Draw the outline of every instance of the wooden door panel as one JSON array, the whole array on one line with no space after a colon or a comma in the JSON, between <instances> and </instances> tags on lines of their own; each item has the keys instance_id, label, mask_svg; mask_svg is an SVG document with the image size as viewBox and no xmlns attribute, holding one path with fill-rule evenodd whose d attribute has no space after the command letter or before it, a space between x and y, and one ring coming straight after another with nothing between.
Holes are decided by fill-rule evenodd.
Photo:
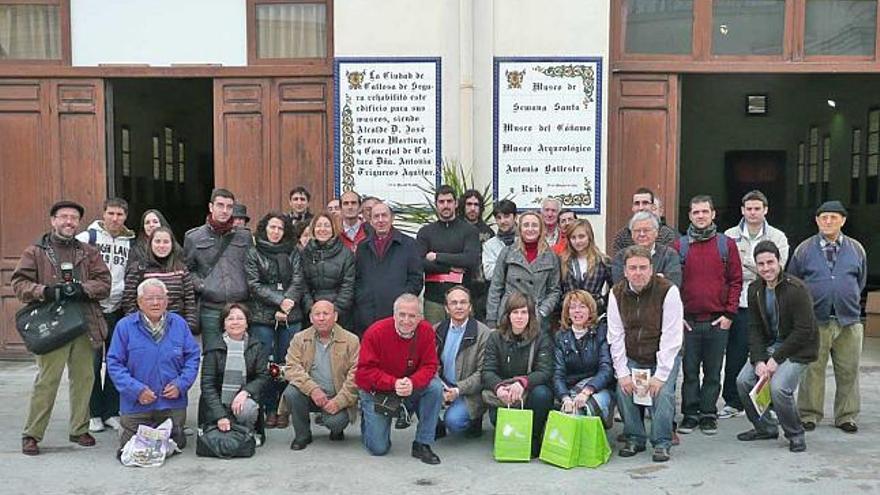
<instances>
[{"instance_id":1,"label":"wooden door panel","mask_svg":"<svg viewBox=\"0 0 880 495\"><path fill-rule=\"evenodd\" d=\"M678 201L678 184L679 102L678 79L675 74L632 74L618 73L612 75L610 125L609 193L608 216L606 223L606 238L609 246L616 233L628 220L631 214L632 191L643 186L652 189L664 203L665 209L669 213L669 221L674 227Z\"/></svg>"},{"instance_id":2,"label":"wooden door panel","mask_svg":"<svg viewBox=\"0 0 880 495\"><path fill-rule=\"evenodd\" d=\"M27 356L14 325L14 313L20 306L9 285L11 275L24 248L49 229L48 210L52 203L62 198L76 200L87 208L82 228L98 214L106 193L106 158L105 154L103 80L0 80L0 164L3 173L0 183L0 287L0 357Z\"/></svg>"},{"instance_id":3,"label":"wooden door panel","mask_svg":"<svg viewBox=\"0 0 880 495\"><path fill-rule=\"evenodd\" d=\"M324 113L314 112L286 112L279 115L278 135L279 151L279 173L281 180L279 184L285 197L288 190L294 185L304 185L312 194L312 211L317 212L322 211L326 201L326 191L329 173L327 155L326 117Z\"/></svg>"}]
</instances>

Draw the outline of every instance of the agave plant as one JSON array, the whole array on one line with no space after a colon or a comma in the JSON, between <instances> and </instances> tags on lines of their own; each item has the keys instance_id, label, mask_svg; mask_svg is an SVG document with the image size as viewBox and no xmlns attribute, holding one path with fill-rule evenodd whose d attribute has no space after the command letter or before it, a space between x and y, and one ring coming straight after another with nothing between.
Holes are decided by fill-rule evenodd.
<instances>
[{"instance_id":1,"label":"agave plant","mask_svg":"<svg viewBox=\"0 0 880 495\"><path fill-rule=\"evenodd\" d=\"M424 203L395 203L396 219L396 227L403 232L414 235L422 225L433 221L437 218L434 198L437 187L435 183L424 177L425 184L416 186L424 197ZM456 197L460 197L466 190L473 189L479 190L483 197L483 211L484 221L490 224L492 217L488 207L491 199L491 184L485 186L481 189L477 187L472 174L466 174L463 165L456 160L447 159L443 163L441 169L442 184L448 185L455 191Z\"/></svg>"}]
</instances>

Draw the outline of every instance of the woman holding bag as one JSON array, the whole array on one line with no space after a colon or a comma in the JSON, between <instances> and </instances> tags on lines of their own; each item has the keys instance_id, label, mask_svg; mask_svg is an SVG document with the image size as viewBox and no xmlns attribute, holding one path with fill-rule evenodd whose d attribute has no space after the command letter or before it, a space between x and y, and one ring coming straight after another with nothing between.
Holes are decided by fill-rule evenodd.
<instances>
[{"instance_id":1,"label":"woman holding bag","mask_svg":"<svg viewBox=\"0 0 880 495\"><path fill-rule=\"evenodd\" d=\"M268 367L268 354L257 339L248 337L249 313L245 306L239 303L231 303L224 308L220 316L224 329L222 339L205 349L202 363L201 386L201 394L198 413L199 423L203 428L215 425L221 431L229 431L233 423L257 430L258 446L265 441L265 433L259 423L259 406L257 402L270 382Z\"/></svg>"},{"instance_id":2,"label":"woman holding bag","mask_svg":"<svg viewBox=\"0 0 880 495\"><path fill-rule=\"evenodd\" d=\"M554 391L564 413L600 417L606 430L612 426L614 401L611 391L615 383L613 366L608 342L606 324L597 322L597 303L587 291L575 290L566 295L563 303L561 324L562 330L555 336L555 366L553 378Z\"/></svg>"},{"instance_id":3,"label":"woman holding bag","mask_svg":"<svg viewBox=\"0 0 880 495\"><path fill-rule=\"evenodd\" d=\"M535 306L530 297L519 292L512 292L506 299L503 315L497 330L491 333L486 345L482 372L483 400L489 407L490 420L495 426L499 407L509 407L521 404L526 409L532 410L534 414L532 436L532 457L537 457L540 451L544 427L549 412L553 407L553 393L550 387L553 370L552 344L550 336L540 330L540 325L535 315Z\"/></svg>"},{"instance_id":4,"label":"woman holding bag","mask_svg":"<svg viewBox=\"0 0 880 495\"><path fill-rule=\"evenodd\" d=\"M292 227L281 212L270 212L259 221L255 237L255 245L248 251L245 262L245 270L251 299L252 323L249 330L252 337L260 341L270 356L269 360L280 365L284 363L290 341L295 333L301 329L302 314L301 305L303 290L301 260L292 235ZM290 416L277 414L281 394L286 384L283 380L270 382L263 396L262 404L267 413L265 424L266 428L287 428Z\"/></svg>"}]
</instances>

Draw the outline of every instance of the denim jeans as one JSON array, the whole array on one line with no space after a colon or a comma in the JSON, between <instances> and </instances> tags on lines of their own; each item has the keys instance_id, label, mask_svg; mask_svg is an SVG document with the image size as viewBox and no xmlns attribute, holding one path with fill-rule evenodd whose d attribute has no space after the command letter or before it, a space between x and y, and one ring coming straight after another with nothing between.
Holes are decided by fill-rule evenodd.
<instances>
[{"instance_id":1,"label":"denim jeans","mask_svg":"<svg viewBox=\"0 0 880 495\"><path fill-rule=\"evenodd\" d=\"M748 308L739 308L737 315L728 333L728 339L725 359L722 395L725 405L743 410L744 404L740 399L738 391L737 378L748 357L748 328L749 312Z\"/></svg>"},{"instance_id":2,"label":"denim jeans","mask_svg":"<svg viewBox=\"0 0 880 495\"><path fill-rule=\"evenodd\" d=\"M416 432L414 441L426 445L434 444L437 423L443 400L443 386L441 381L438 377L434 377L427 387L413 391L412 395L403 401L409 411L415 410L418 418ZM371 455L378 456L384 455L390 450L391 444L390 437L392 417L375 412L373 394L359 390L360 405L362 417L361 426L362 441L366 449Z\"/></svg>"},{"instance_id":3,"label":"denim jeans","mask_svg":"<svg viewBox=\"0 0 880 495\"><path fill-rule=\"evenodd\" d=\"M469 411L464 397L459 396L454 402L447 407L444 417L444 423L449 433L455 434L463 432L471 426L473 421L480 421L483 417L472 420L469 415Z\"/></svg>"},{"instance_id":4,"label":"denim jeans","mask_svg":"<svg viewBox=\"0 0 880 495\"><path fill-rule=\"evenodd\" d=\"M349 415L347 409L343 409L332 415L324 411L320 408L307 396L298 389L292 385L288 385L284 392L284 398L292 415L292 423L294 430L295 438L302 441L311 437L310 421L309 412L320 412L323 425L329 429L332 433L342 433L349 423Z\"/></svg>"},{"instance_id":5,"label":"denim jeans","mask_svg":"<svg viewBox=\"0 0 880 495\"><path fill-rule=\"evenodd\" d=\"M199 327L202 338L202 348L207 349L218 343L223 332L222 327L222 323L220 320L221 309L208 307L204 305L200 305L199 312Z\"/></svg>"},{"instance_id":6,"label":"denim jeans","mask_svg":"<svg viewBox=\"0 0 880 495\"><path fill-rule=\"evenodd\" d=\"M803 363L795 363L789 360L785 360L780 364L770 380L770 384L772 407L778 418L778 422L782 427L786 438L790 439L804 436L804 431L795 401L794 394L802 377L807 369L807 365ZM752 363L747 362L742 369L737 379L739 393L749 420L757 431L771 434L778 431L777 422L770 414L759 416L748 394L759 381Z\"/></svg>"},{"instance_id":7,"label":"denim jeans","mask_svg":"<svg viewBox=\"0 0 880 495\"><path fill-rule=\"evenodd\" d=\"M588 401L584 408L579 409L575 411L575 415L592 416L598 417L603 420L603 425L609 425L613 424L613 413L615 402L614 394L608 389L604 389L591 395L592 401ZM595 401L595 405L591 402Z\"/></svg>"},{"instance_id":8,"label":"denim jeans","mask_svg":"<svg viewBox=\"0 0 880 495\"><path fill-rule=\"evenodd\" d=\"M699 322L688 320L691 331L685 330L684 343L682 406L682 413L686 418L717 417L717 409L716 405L721 389L721 371L728 338L728 330L723 330L718 325L713 326L710 321ZM701 370L703 375L702 384L700 380Z\"/></svg>"},{"instance_id":9,"label":"denim jeans","mask_svg":"<svg viewBox=\"0 0 880 495\"><path fill-rule=\"evenodd\" d=\"M650 438L653 448L670 448L672 444L673 422L675 414L675 390L678 372L680 365L680 358L677 356L669 376L657 395L653 399L651 408L651 429ZM617 389L617 405L624 423L624 434L629 441L641 446L645 445L648 437L646 432L641 410L644 406L634 404L632 395L626 395L618 384ZM643 369L650 368L653 377L657 367L645 366L628 359L628 365L630 369L639 368Z\"/></svg>"},{"instance_id":10,"label":"denim jeans","mask_svg":"<svg viewBox=\"0 0 880 495\"><path fill-rule=\"evenodd\" d=\"M120 318L120 311L103 314L107 327L108 333L102 349L95 350L93 363L94 379L89 403L90 417L98 417L104 420L119 415L119 394L109 374L105 373L102 381L102 372L105 352L109 349L115 326Z\"/></svg>"},{"instance_id":11,"label":"denim jeans","mask_svg":"<svg viewBox=\"0 0 880 495\"><path fill-rule=\"evenodd\" d=\"M269 350L271 362L283 364L285 361L290 341L302 326L298 322L286 325L279 325L277 329L273 326L258 324L252 324L249 328L250 335L258 340L264 348ZM263 397L261 402L267 414L276 414L280 398L287 384L284 380L273 380L265 387Z\"/></svg>"}]
</instances>

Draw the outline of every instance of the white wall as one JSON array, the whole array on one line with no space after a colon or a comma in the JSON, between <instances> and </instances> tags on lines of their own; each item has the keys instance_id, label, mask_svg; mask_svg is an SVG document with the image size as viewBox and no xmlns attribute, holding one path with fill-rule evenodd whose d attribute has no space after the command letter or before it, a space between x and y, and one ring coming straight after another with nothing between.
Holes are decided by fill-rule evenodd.
<instances>
[{"instance_id":1,"label":"white wall","mask_svg":"<svg viewBox=\"0 0 880 495\"><path fill-rule=\"evenodd\" d=\"M601 211L607 211L607 125L609 26L609 0L381 0L337 0L335 7L335 49L337 57L366 56L442 56L442 153L445 158L460 160L467 166L472 166L477 184L489 184L492 178L493 138L493 56L599 56L603 58L602 99L603 103ZM594 226L599 245L604 245L605 213L588 217Z\"/></svg>"},{"instance_id":2,"label":"white wall","mask_svg":"<svg viewBox=\"0 0 880 495\"><path fill-rule=\"evenodd\" d=\"M246 14L244 0L71 0L72 61L74 66L95 66L99 64L149 64L155 66L194 63L214 63L226 66L246 66Z\"/></svg>"}]
</instances>

